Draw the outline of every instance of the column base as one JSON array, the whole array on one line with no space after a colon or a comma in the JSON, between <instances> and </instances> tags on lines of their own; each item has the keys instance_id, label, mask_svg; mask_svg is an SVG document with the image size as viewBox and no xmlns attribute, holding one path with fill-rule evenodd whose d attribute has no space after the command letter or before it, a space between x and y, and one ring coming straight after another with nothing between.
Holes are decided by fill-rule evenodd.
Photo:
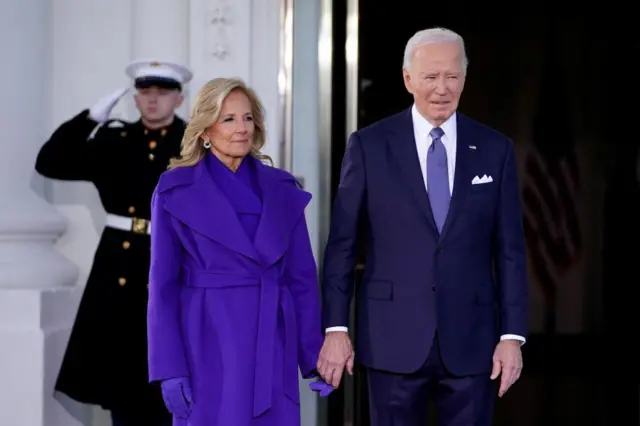
<instances>
[{"instance_id":1,"label":"column base","mask_svg":"<svg viewBox=\"0 0 640 426\"><path fill-rule=\"evenodd\" d=\"M20 195L5 199L0 209L0 259L2 259L2 274L0 274L0 288L45 288L70 286L75 284L78 276L78 267L54 249L54 243L65 230L67 225L65 218L57 212L54 207L30 191L23 191Z\"/></svg>"},{"instance_id":2,"label":"column base","mask_svg":"<svg viewBox=\"0 0 640 426\"><path fill-rule=\"evenodd\" d=\"M73 417L69 413L54 397L53 388L56 380L83 289L79 287L48 289L12 289L0 288L0 368L0 376L3 384L0 388L0 425L27 426L79 426L83 424ZM90 414L90 407L84 409Z\"/></svg>"}]
</instances>

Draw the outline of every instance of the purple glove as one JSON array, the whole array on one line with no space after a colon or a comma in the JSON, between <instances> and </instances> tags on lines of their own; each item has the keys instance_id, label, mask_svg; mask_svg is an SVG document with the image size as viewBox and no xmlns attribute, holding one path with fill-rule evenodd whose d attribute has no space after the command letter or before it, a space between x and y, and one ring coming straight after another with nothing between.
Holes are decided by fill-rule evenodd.
<instances>
[{"instance_id":1,"label":"purple glove","mask_svg":"<svg viewBox=\"0 0 640 426\"><path fill-rule=\"evenodd\" d=\"M333 386L328 384L322 380L318 380L309 384L310 389L313 391L318 392L320 397L326 397L334 390Z\"/></svg>"},{"instance_id":2,"label":"purple glove","mask_svg":"<svg viewBox=\"0 0 640 426\"><path fill-rule=\"evenodd\" d=\"M191 413L191 405L193 401L190 383L188 378L184 377L165 379L161 384L161 388L164 401L169 412L176 417L183 419L188 418Z\"/></svg>"}]
</instances>

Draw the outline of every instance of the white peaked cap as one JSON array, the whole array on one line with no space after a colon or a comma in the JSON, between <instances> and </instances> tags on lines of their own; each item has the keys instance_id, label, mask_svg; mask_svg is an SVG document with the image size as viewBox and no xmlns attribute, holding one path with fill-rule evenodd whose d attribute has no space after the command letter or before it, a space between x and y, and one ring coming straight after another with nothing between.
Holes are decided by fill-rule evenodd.
<instances>
[{"instance_id":1,"label":"white peaked cap","mask_svg":"<svg viewBox=\"0 0 640 426\"><path fill-rule=\"evenodd\" d=\"M136 82L146 82L150 83L157 82L166 82L164 83L174 82L180 85L188 83L193 78L193 73L185 66L172 62L156 60L137 60L128 65L126 69L126 74Z\"/></svg>"}]
</instances>

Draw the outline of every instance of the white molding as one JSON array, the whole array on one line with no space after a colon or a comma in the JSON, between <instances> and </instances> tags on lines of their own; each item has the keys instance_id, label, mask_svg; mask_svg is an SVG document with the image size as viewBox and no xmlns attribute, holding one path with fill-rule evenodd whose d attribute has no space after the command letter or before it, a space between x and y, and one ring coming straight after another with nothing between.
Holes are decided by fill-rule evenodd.
<instances>
[{"instance_id":1,"label":"white molding","mask_svg":"<svg viewBox=\"0 0 640 426\"><path fill-rule=\"evenodd\" d=\"M272 157L276 165L279 165L282 115L278 89L278 75L280 63L280 17L279 0L190 0L189 5L190 26L189 31L189 52L190 64L195 76L190 88L193 95L208 81L217 77L239 77L255 90L262 101L266 111L267 144L263 151Z\"/></svg>"},{"instance_id":2,"label":"white molding","mask_svg":"<svg viewBox=\"0 0 640 426\"><path fill-rule=\"evenodd\" d=\"M233 20L231 6L227 0L212 0L208 6L205 16L207 17L207 24L209 27L207 44L209 53L215 58L220 61L224 61L230 54L232 47L230 41L229 30L233 30L231 27Z\"/></svg>"},{"instance_id":3,"label":"white molding","mask_svg":"<svg viewBox=\"0 0 640 426\"><path fill-rule=\"evenodd\" d=\"M190 60L194 75L192 87L195 94L208 80L217 77L239 77L249 83L250 71L250 59L251 47L250 42L251 26L249 25L251 13L250 8L250 0L236 0L232 2L225 0L190 0L190 7Z\"/></svg>"}]
</instances>

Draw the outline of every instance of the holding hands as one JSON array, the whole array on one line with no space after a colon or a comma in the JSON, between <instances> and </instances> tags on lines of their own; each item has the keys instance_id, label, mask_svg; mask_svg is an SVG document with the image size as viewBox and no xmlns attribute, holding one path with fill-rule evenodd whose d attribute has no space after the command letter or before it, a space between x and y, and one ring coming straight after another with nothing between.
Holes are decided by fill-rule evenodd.
<instances>
[{"instance_id":1,"label":"holding hands","mask_svg":"<svg viewBox=\"0 0 640 426\"><path fill-rule=\"evenodd\" d=\"M348 333L341 331L334 331L326 333L323 345L321 349L317 365L317 369L320 375L326 383L338 389L344 369L346 368L348 374L353 376L354 358L354 351Z\"/></svg>"},{"instance_id":2,"label":"holding hands","mask_svg":"<svg viewBox=\"0 0 640 426\"><path fill-rule=\"evenodd\" d=\"M313 391L318 393L320 397L326 397L332 392L334 388L333 387L322 380L318 380L318 381L310 383L309 387Z\"/></svg>"}]
</instances>

